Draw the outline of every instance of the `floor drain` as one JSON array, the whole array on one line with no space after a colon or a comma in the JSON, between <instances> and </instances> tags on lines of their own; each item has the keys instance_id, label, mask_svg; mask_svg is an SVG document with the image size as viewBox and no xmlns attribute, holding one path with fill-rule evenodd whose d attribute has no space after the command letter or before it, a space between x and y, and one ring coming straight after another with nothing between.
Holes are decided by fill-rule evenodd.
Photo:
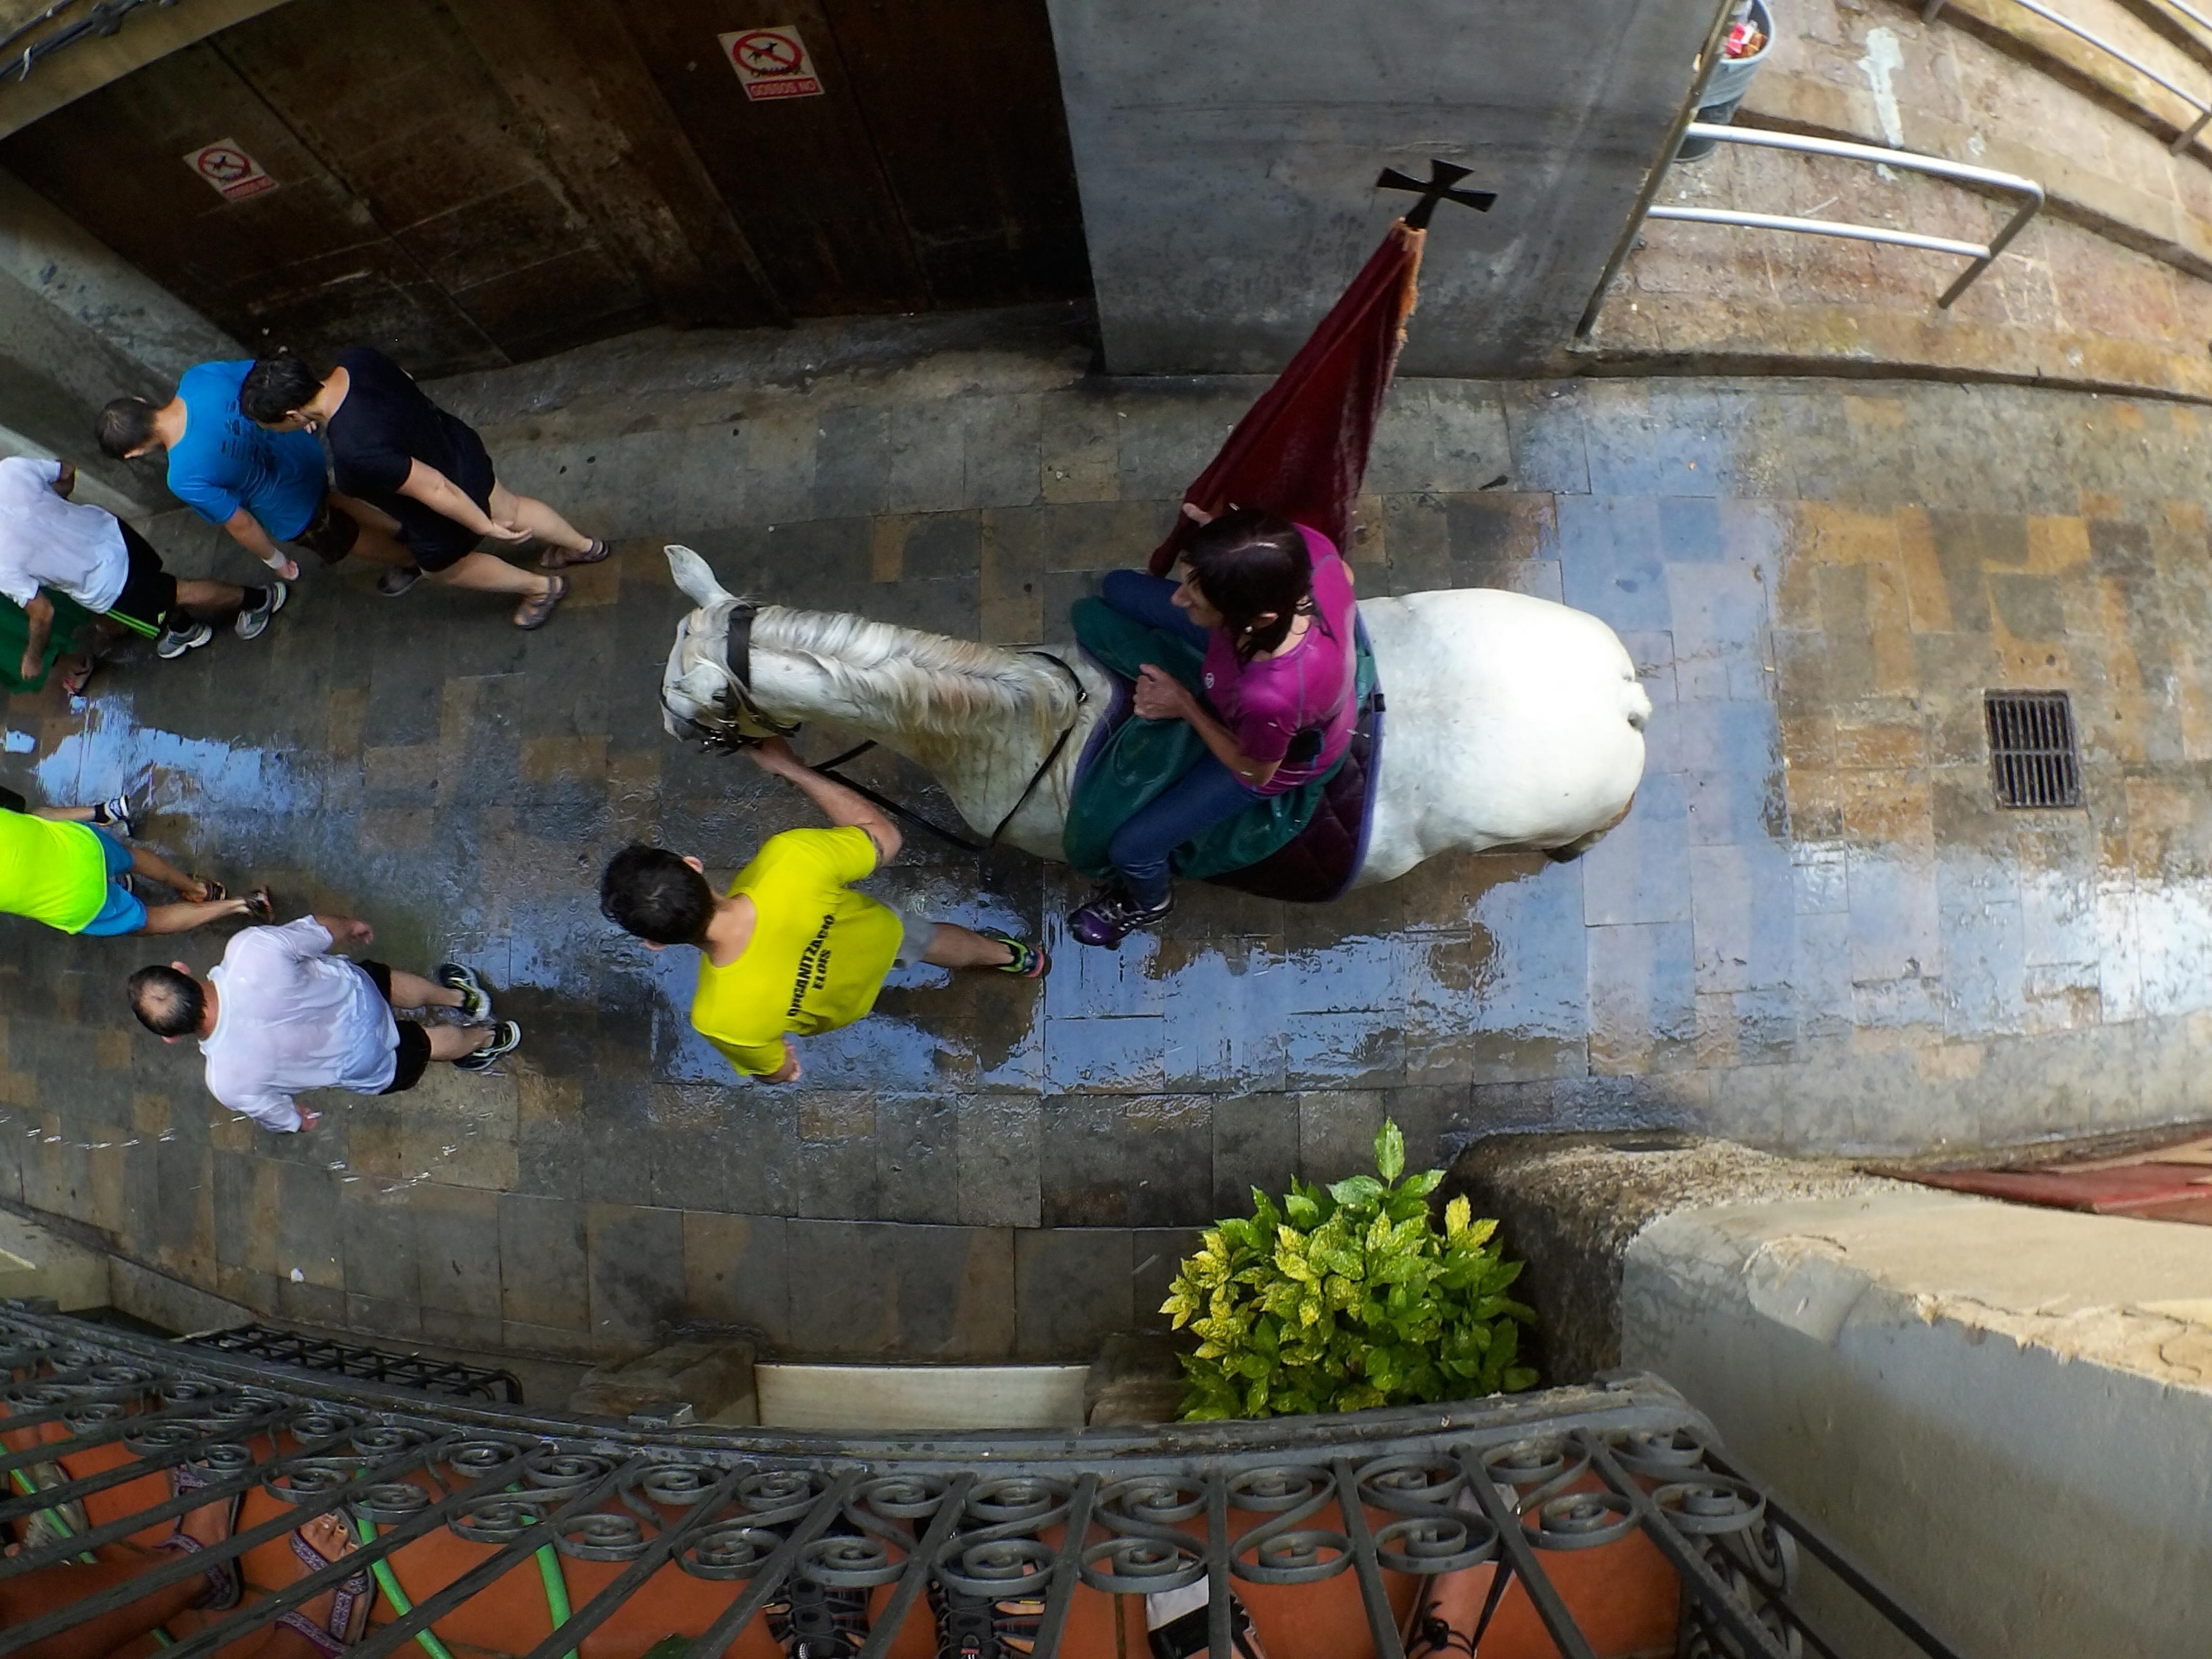
<instances>
[{"instance_id":1,"label":"floor drain","mask_svg":"<svg viewBox=\"0 0 2212 1659\"><path fill-rule=\"evenodd\" d=\"M2081 806L2080 765L2069 693L2057 692L1991 692L1985 695L1985 718L1991 756L1993 781L1998 805L2008 808L2059 808Z\"/></svg>"}]
</instances>

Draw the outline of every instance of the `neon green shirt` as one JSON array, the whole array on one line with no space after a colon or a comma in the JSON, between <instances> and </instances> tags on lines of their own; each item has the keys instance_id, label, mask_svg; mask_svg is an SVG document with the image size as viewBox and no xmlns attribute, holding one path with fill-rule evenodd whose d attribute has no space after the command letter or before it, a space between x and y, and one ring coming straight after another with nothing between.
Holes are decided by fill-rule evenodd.
<instances>
[{"instance_id":1,"label":"neon green shirt","mask_svg":"<svg viewBox=\"0 0 2212 1659\"><path fill-rule=\"evenodd\" d=\"M753 935L736 961L722 968L702 959L691 1023L741 1071L752 1075L769 1075L784 1065L786 1034L812 1035L848 1024L868 1013L898 951L902 929L897 913L845 885L873 872L878 860L873 842L858 827L786 831L771 837L734 879L729 894L750 896L757 915Z\"/></svg>"},{"instance_id":2,"label":"neon green shirt","mask_svg":"<svg viewBox=\"0 0 2212 1659\"><path fill-rule=\"evenodd\" d=\"M97 916L105 903L107 884L106 863L98 836L83 824L54 822L0 809L0 911L27 916L66 933L77 933Z\"/></svg>"}]
</instances>

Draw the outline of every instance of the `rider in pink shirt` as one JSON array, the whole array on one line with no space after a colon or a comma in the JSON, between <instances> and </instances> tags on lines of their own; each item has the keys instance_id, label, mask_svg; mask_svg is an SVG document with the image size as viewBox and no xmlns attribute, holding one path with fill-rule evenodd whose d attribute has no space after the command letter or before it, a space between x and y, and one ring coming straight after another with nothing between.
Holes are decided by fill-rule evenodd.
<instances>
[{"instance_id":1,"label":"rider in pink shirt","mask_svg":"<svg viewBox=\"0 0 2212 1659\"><path fill-rule=\"evenodd\" d=\"M1146 665L1133 694L1139 718L1185 720L1209 751L1168 789L1121 824L1108 844L1117 879L1097 890L1069 917L1072 931L1086 943L1109 945L1168 915L1173 902L1169 860L1176 848L1257 800L1307 783L1334 768L1350 744L1357 718L1354 595L1350 573L1333 544L1319 532L1257 509L1238 508L1206 523L1188 538L1181 582L1133 571L1114 571L1105 580L1102 597L1113 610L1205 649L1203 698L1154 665Z\"/></svg>"}]
</instances>

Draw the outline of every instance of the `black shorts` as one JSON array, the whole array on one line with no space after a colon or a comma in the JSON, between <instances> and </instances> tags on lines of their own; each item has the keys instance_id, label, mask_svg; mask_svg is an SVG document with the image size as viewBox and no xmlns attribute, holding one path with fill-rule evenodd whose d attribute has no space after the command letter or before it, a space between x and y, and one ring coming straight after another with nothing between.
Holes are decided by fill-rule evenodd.
<instances>
[{"instance_id":1,"label":"black shorts","mask_svg":"<svg viewBox=\"0 0 2212 1659\"><path fill-rule=\"evenodd\" d=\"M289 540L313 551L328 563L339 562L353 550L360 534L360 526L351 514L337 507L326 491L308 525Z\"/></svg>"},{"instance_id":2,"label":"black shorts","mask_svg":"<svg viewBox=\"0 0 2212 1659\"><path fill-rule=\"evenodd\" d=\"M431 1047L426 1029L413 1020L394 1019L398 1037L394 1078L380 1093L393 1094L410 1091L422 1080L431 1058ZM368 976L388 1006L392 1005L392 970L388 965L378 961L364 960L355 964Z\"/></svg>"},{"instance_id":3,"label":"black shorts","mask_svg":"<svg viewBox=\"0 0 2212 1659\"><path fill-rule=\"evenodd\" d=\"M167 572L158 552L130 524L117 520L129 556L128 574L122 592L106 614L147 637L158 637L177 603L177 580Z\"/></svg>"},{"instance_id":4,"label":"black shorts","mask_svg":"<svg viewBox=\"0 0 2212 1659\"><path fill-rule=\"evenodd\" d=\"M402 517L399 538L425 572L443 571L477 549L483 538L458 523L408 498L402 504L410 510ZM450 479L481 510L488 514L495 479L493 464L477 434L463 423L450 417L458 471Z\"/></svg>"}]
</instances>

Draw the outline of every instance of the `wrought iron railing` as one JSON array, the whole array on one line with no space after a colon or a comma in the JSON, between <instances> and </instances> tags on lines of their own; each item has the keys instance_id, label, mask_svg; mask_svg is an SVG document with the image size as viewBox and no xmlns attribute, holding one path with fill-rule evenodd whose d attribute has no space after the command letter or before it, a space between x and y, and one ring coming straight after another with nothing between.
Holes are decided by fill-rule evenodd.
<instances>
[{"instance_id":1,"label":"wrought iron railing","mask_svg":"<svg viewBox=\"0 0 2212 1659\"><path fill-rule=\"evenodd\" d=\"M1398 1659L1436 1651L1503 1653L1510 1618L1571 1659L1626 1651L1611 1604L1632 1582L1660 1585L1661 1632L1680 1653L1782 1659L1846 1652L1811 1605L1851 1599L1931 1656L1953 1651L1717 1447L1710 1425L1654 1379L1414 1410L1079 1434L854 1437L707 1429L633 1433L430 1395L143 1337L12 1304L0 1305L0 1466L44 1471L46 1486L0 1503L0 1526L69 1512L78 1522L0 1561L0 1589L34 1574L52 1594L0 1631L0 1655L14 1653L258 1550L321 1513L348 1516L362 1541L344 1559L175 1631L165 1659L210 1656L372 1565L385 1604L355 1653L380 1659L416 1642L560 1659L596 1632L594 1653L644 1652L678 1632L696 1659L777 1650L758 1628L809 1585L862 1610L847 1650L874 1659L939 1605L1028 1606L1038 1656L1143 1651L1147 1597L1180 1592L1203 1610L1212 1654L1226 1656L1247 1607L1271 1654ZM138 1577L93 1595L67 1595L70 1562L234 1495L246 1501L232 1536L191 1554L149 1553ZM483 1609L526 1584L535 1556L546 1590L533 1621ZM1435 1596L1455 1585L1468 1616L1440 1639ZM165 1473L189 1464L204 1485L173 1497Z\"/></svg>"}]
</instances>

